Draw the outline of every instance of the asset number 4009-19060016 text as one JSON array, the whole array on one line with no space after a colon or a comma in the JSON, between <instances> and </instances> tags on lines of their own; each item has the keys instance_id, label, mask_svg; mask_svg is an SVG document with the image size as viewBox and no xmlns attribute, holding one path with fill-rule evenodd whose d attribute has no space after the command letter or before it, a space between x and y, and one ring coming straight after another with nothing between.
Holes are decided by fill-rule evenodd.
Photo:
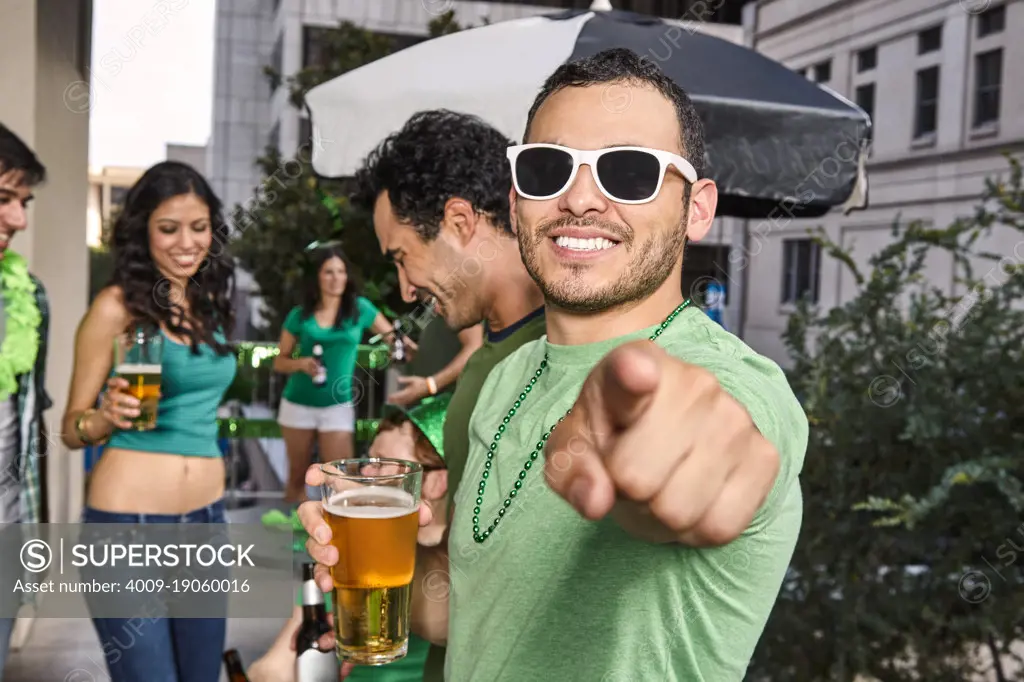
<instances>
[{"instance_id":1,"label":"asset number 4009-19060016 text","mask_svg":"<svg viewBox=\"0 0 1024 682\"><path fill-rule=\"evenodd\" d=\"M168 592L183 593L187 592L220 593L248 593L250 589L248 580L224 579L175 579L167 581L160 579L137 579L129 581L125 584L125 591L144 592Z\"/></svg>"}]
</instances>

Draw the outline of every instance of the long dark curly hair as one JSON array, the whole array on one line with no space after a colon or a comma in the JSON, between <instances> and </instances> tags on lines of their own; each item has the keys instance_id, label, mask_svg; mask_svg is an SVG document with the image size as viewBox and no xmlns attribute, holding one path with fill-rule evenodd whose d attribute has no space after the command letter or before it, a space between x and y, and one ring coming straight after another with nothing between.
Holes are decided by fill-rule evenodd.
<instances>
[{"instance_id":1,"label":"long dark curly hair","mask_svg":"<svg viewBox=\"0 0 1024 682\"><path fill-rule=\"evenodd\" d=\"M302 306L302 319L307 319L314 314L321 301L321 294L319 282L319 274L325 263L332 258L339 258L345 266L346 274L346 284L341 296L341 302L333 325L335 329L340 328L346 320L355 320L358 316L357 298L360 294L360 288L355 276L351 263L345 253L338 245L330 244L318 248L312 252L308 270L305 279L305 288Z\"/></svg>"},{"instance_id":2,"label":"long dark curly hair","mask_svg":"<svg viewBox=\"0 0 1024 682\"><path fill-rule=\"evenodd\" d=\"M134 325L163 326L175 335L189 339L193 353L199 353L199 344L207 344L221 356L232 352L231 347L214 339L214 332L230 333L234 320L231 302L234 289L234 263L227 251L228 231L221 202L203 176L187 164L168 161L150 167L128 192L123 208L114 225L112 235L114 270L108 286L118 286L123 292L124 302ZM208 252L195 275L189 278L183 295L177 293L155 264L150 250L149 221L154 211L166 200L192 193L205 202L209 209L212 234L212 241ZM188 302L188 315L181 304Z\"/></svg>"}]
</instances>

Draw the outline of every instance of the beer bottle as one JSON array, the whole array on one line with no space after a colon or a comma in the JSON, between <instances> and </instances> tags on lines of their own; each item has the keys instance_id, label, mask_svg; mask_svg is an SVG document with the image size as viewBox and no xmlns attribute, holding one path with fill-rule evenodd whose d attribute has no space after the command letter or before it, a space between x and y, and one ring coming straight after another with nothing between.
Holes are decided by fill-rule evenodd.
<instances>
[{"instance_id":1,"label":"beer bottle","mask_svg":"<svg viewBox=\"0 0 1024 682\"><path fill-rule=\"evenodd\" d=\"M314 579L314 564L306 562L303 566L302 600L303 619L297 634L296 645L297 660L296 665L296 682L337 682L339 673L335 651L322 651L319 646L319 638L331 630L326 613L323 594Z\"/></svg>"},{"instance_id":2,"label":"beer bottle","mask_svg":"<svg viewBox=\"0 0 1024 682\"><path fill-rule=\"evenodd\" d=\"M400 320L396 320L394 324L394 340L392 345L391 360L396 364L404 364L407 360L406 345L405 347L404 338L402 334L402 324Z\"/></svg>"},{"instance_id":3,"label":"beer bottle","mask_svg":"<svg viewBox=\"0 0 1024 682\"><path fill-rule=\"evenodd\" d=\"M228 679L229 682L250 682L244 670L238 651L235 649L230 649L223 654L223 658Z\"/></svg>"},{"instance_id":4,"label":"beer bottle","mask_svg":"<svg viewBox=\"0 0 1024 682\"><path fill-rule=\"evenodd\" d=\"M323 386L327 380L327 375L326 368L323 362L323 348L319 343L313 346L313 356L318 364L318 370L311 382L316 386Z\"/></svg>"}]
</instances>

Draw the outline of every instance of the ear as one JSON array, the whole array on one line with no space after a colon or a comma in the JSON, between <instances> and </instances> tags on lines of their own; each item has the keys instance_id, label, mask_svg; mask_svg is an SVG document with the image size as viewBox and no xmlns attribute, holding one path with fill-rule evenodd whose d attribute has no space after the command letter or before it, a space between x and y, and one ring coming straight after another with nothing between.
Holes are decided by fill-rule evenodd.
<instances>
[{"instance_id":1,"label":"ear","mask_svg":"<svg viewBox=\"0 0 1024 682\"><path fill-rule=\"evenodd\" d=\"M446 202L444 212L444 221L449 227L453 234L464 247L472 241L477 228L478 216L470 202L458 197L452 197Z\"/></svg>"},{"instance_id":2,"label":"ear","mask_svg":"<svg viewBox=\"0 0 1024 682\"><path fill-rule=\"evenodd\" d=\"M512 231L514 235L518 235L517 214L516 207L517 209L517 194L514 186L510 188L509 194L510 214L510 222Z\"/></svg>"},{"instance_id":3,"label":"ear","mask_svg":"<svg viewBox=\"0 0 1024 682\"><path fill-rule=\"evenodd\" d=\"M422 493L423 497L429 500L435 500L440 499L446 495L448 489L447 470L444 469L425 472L422 485Z\"/></svg>"},{"instance_id":4,"label":"ear","mask_svg":"<svg viewBox=\"0 0 1024 682\"><path fill-rule=\"evenodd\" d=\"M711 180L704 179L694 183L691 188L688 215L687 235L693 242L699 242L709 231L713 222L717 207L718 193L716 184Z\"/></svg>"}]
</instances>

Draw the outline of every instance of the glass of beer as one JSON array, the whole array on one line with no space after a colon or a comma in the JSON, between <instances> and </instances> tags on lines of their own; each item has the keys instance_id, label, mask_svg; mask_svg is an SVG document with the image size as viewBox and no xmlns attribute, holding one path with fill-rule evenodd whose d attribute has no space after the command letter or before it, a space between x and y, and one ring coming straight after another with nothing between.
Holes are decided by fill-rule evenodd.
<instances>
[{"instance_id":1,"label":"glass of beer","mask_svg":"<svg viewBox=\"0 0 1024 682\"><path fill-rule=\"evenodd\" d=\"M161 387L161 378L163 338L159 329L152 331L138 329L133 332L115 337L115 374L129 383L128 393L140 401L140 414L132 420L132 429L140 432L155 429L157 421L157 411Z\"/></svg>"},{"instance_id":2,"label":"glass of beer","mask_svg":"<svg viewBox=\"0 0 1024 682\"><path fill-rule=\"evenodd\" d=\"M411 604L411 586L414 573L422 476L422 467L418 463L386 458L337 460L320 466L327 478L322 487L323 514L332 531L332 543L339 552L339 563L332 568L334 621L337 657L361 665L382 665L404 657L407 653Z\"/></svg>"}]
</instances>

